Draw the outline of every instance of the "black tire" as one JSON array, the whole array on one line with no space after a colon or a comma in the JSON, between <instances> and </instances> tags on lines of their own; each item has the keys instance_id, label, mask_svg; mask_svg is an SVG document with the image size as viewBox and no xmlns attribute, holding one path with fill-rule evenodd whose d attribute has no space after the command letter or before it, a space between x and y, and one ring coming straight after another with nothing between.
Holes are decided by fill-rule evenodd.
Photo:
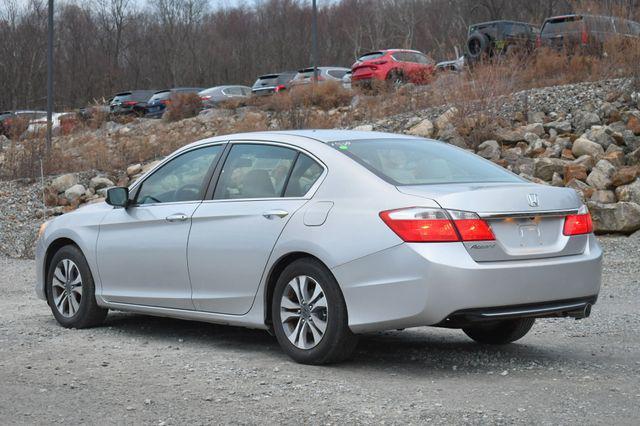
<instances>
[{"instance_id":1,"label":"black tire","mask_svg":"<svg viewBox=\"0 0 640 426\"><path fill-rule=\"evenodd\" d=\"M467 57L471 60L475 62L479 61L484 57L488 55L488 53L490 42L487 36L480 32L476 31L468 36L466 45Z\"/></svg>"},{"instance_id":2,"label":"black tire","mask_svg":"<svg viewBox=\"0 0 640 426\"><path fill-rule=\"evenodd\" d=\"M328 269L319 261L309 258L304 258L295 261L286 267L278 278L271 303L273 327L277 339L284 352L298 363L316 365L340 362L349 358L352 354L357 344L357 338L348 327L347 311L345 302L338 283ZM301 349L294 345L286 335L281 319L281 300L288 283L297 277L305 274L320 284L327 301L327 322L325 331L319 343L310 349Z\"/></svg>"},{"instance_id":3,"label":"black tire","mask_svg":"<svg viewBox=\"0 0 640 426\"><path fill-rule=\"evenodd\" d=\"M521 318L519 319L504 320L475 326L462 329L466 335L478 343L499 345L511 343L518 340L526 335L530 330L535 322L535 318Z\"/></svg>"},{"instance_id":4,"label":"black tire","mask_svg":"<svg viewBox=\"0 0 640 426\"><path fill-rule=\"evenodd\" d=\"M84 256L79 248L73 245L68 245L59 249L53 257L46 275L46 286L47 300L54 316L60 325L66 328L87 328L99 325L103 322L108 313L108 309L104 309L97 305L95 297L95 286L93 278L87 262ZM79 306L73 315L65 317L55 305L55 294L60 292L59 285L54 291L53 286L54 275L56 268L65 260L70 260L76 265L81 279L81 285L82 293L80 299Z\"/></svg>"},{"instance_id":5,"label":"black tire","mask_svg":"<svg viewBox=\"0 0 640 426\"><path fill-rule=\"evenodd\" d=\"M387 76L386 79L388 86L392 89L396 89L400 87L405 84L406 84L407 80L403 72L399 70L391 70Z\"/></svg>"}]
</instances>

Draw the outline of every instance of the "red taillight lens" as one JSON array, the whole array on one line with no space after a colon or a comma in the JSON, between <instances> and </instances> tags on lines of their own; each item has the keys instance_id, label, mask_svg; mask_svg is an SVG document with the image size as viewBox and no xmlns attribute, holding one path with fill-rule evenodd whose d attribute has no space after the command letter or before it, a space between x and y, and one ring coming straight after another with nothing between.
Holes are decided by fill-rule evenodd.
<instances>
[{"instance_id":1,"label":"red taillight lens","mask_svg":"<svg viewBox=\"0 0 640 426\"><path fill-rule=\"evenodd\" d=\"M581 41L583 45L586 45L588 42L588 34L586 30L587 29L583 29L581 35Z\"/></svg>"},{"instance_id":2,"label":"red taillight lens","mask_svg":"<svg viewBox=\"0 0 640 426\"><path fill-rule=\"evenodd\" d=\"M202 96L199 98L203 101L206 101L212 98L210 97L212 96Z\"/></svg>"},{"instance_id":3,"label":"red taillight lens","mask_svg":"<svg viewBox=\"0 0 640 426\"><path fill-rule=\"evenodd\" d=\"M124 104L122 105L129 106L133 106L137 104L137 102L135 101L126 101L122 103Z\"/></svg>"},{"instance_id":4,"label":"red taillight lens","mask_svg":"<svg viewBox=\"0 0 640 426\"><path fill-rule=\"evenodd\" d=\"M541 39L541 35L537 35L536 40L536 47L539 48L540 48L542 44Z\"/></svg>"},{"instance_id":5,"label":"red taillight lens","mask_svg":"<svg viewBox=\"0 0 640 426\"><path fill-rule=\"evenodd\" d=\"M279 85L277 86L276 86L274 90L276 91L274 92L279 92L286 89L286 86L284 85Z\"/></svg>"},{"instance_id":6,"label":"red taillight lens","mask_svg":"<svg viewBox=\"0 0 640 426\"><path fill-rule=\"evenodd\" d=\"M593 232L593 225L591 217L589 213L580 214L570 215L566 216L564 224L563 233L566 236L586 234Z\"/></svg>"},{"instance_id":7,"label":"red taillight lens","mask_svg":"<svg viewBox=\"0 0 640 426\"><path fill-rule=\"evenodd\" d=\"M406 242L443 242L495 240L494 234L488 224L474 213L458 211L447 211L440 209L415 207L404 209L380 212L380 217L396 234Z\"/></svg>"}]
</instances>

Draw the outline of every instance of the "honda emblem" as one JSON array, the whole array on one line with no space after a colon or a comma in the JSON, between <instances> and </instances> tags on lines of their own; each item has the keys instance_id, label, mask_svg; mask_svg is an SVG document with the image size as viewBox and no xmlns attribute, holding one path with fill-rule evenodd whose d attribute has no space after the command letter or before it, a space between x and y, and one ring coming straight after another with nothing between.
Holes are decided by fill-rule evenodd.
<instances>
[{"instance_id":1,"label":"honda emblem","mask_svg":"<svg viewBox=\"0 0 640 426\"><path fill-rule=\"evenodd\" d=\"M531 193L527 195L528 204L532 207L538 207L539 205L538 195L534 193Z\"/></svg>"}]
</instances>

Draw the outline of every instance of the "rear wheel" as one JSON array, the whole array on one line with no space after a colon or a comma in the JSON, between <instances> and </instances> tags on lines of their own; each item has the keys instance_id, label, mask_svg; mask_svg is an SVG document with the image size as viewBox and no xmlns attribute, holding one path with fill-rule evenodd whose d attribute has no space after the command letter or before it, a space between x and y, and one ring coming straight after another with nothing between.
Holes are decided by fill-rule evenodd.
<instances>
[{"instance_id":1,"label":"rear wheel","mask_svg":"<svg viewBox=\"0 0 640 426\"><path fill-rule=\"evenodd\" d=\"M272 301L272 316L275 335L284 352L296 361L305 364L323 364L337 362L347 359L352 353L358 340L348 327L346 305L338 284L327 268L315 259L300 259L287 266L281 274L276 284Z\"/></svg>"},{"instance_id":2,"label":"rear wheel","mask_svg":"<svg viewBox=\"0 0 640 426\"><path fill-rule=\"evenodd\" d=\"M402 72L398 70L393 70L388 74L387 78L387 82L390 87L390 88L395 89L397 90L407 82L406 78Z\"/></svg>"},{"instance_id":3,"label":"rear wheel","mask_svg":"<svg viewBox=\"0 0 640 426\"><path fill-rule=\"evenodd\" d=\"M485 324L480 324L475 326L462 329L465 334L478 343L489 344L507 344L518 340L526 335L530 330L535 322L535 318L523 318L519 319L515 319L498 321Z\"/></svg>"},{"instance_id":4,"label":"rear wheel","mask_svg":"<svg viewBox=\"0 0 640 426\"><path fill-rule=\"evenodd\" d=\"M70 245L63 247L54 255L47 272L47 297L48 303L56 320L65 328L87 328L101 324L109 311L98 306L95 299L95 285L87 262L83 254L76 246Z\"/></svg>"}]
</instances>

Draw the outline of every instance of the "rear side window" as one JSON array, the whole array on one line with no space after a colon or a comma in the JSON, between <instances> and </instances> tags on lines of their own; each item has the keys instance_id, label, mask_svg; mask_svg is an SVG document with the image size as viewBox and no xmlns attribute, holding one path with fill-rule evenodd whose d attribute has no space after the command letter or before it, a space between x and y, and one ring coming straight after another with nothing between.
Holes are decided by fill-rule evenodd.
<instances>
[{"instance_id":1,"label":"rear side window","mask_svg":"<svg viewBox=\"0 0 640 426\"><path fill-rule=\"evenodd\" d=\"M258 144L238 144L233 146L225 163L214 194L214 199L241 199L282 197L286 182L298 154L295 150L279 146Z\"/></svg>"},{"instance_id":2,"label":"rear side window","mask_svg":"<svg viewBox=\"0 0 640 426\"><path fill-rule=\"evenodd\" d=\"M304 154L300 154L297 159L286 188L284 195L286 197L301 197L305 195L322 174L323 168L315 161L306 155Z\"/></svg>"},{"instance_id":3,"label":"rear side window","mask_svg":"<svg viewBox=\"0 0 640 426\"><path fill-rule=\"evenodd\" d=\"M342 79L342 76L343 78L347 71L348 70L329 70L328 73L331 76L338 79Z\"/></svg>"},{"instance_id":4,"label":"rear side window","mask_svg":"<svg viewBox=\"0 0 640 426\"><path fill-rule=\"evenodd\" d=\"M381 139L377 140L364 140L333 142L329 144L373 172L386 181L395 185L415 185L457 183L516 182L523 182L520 178L502 168L465 151L444 143L417 139Z\"/></svg>"},{"instance_id":5,"label":"rear side window","mask_svg":"<svg viewBox=\"0 0 640 426\"><path fill-rule=\"evenodd\" d=\"M542 31L542 35L546 36L550 36L557 35L565 33L574 33L581 32L583 28L583 18L580 16L569 16L571 17L566 17L548 20L544 25Z\"/></svg>"}]
</instances>

